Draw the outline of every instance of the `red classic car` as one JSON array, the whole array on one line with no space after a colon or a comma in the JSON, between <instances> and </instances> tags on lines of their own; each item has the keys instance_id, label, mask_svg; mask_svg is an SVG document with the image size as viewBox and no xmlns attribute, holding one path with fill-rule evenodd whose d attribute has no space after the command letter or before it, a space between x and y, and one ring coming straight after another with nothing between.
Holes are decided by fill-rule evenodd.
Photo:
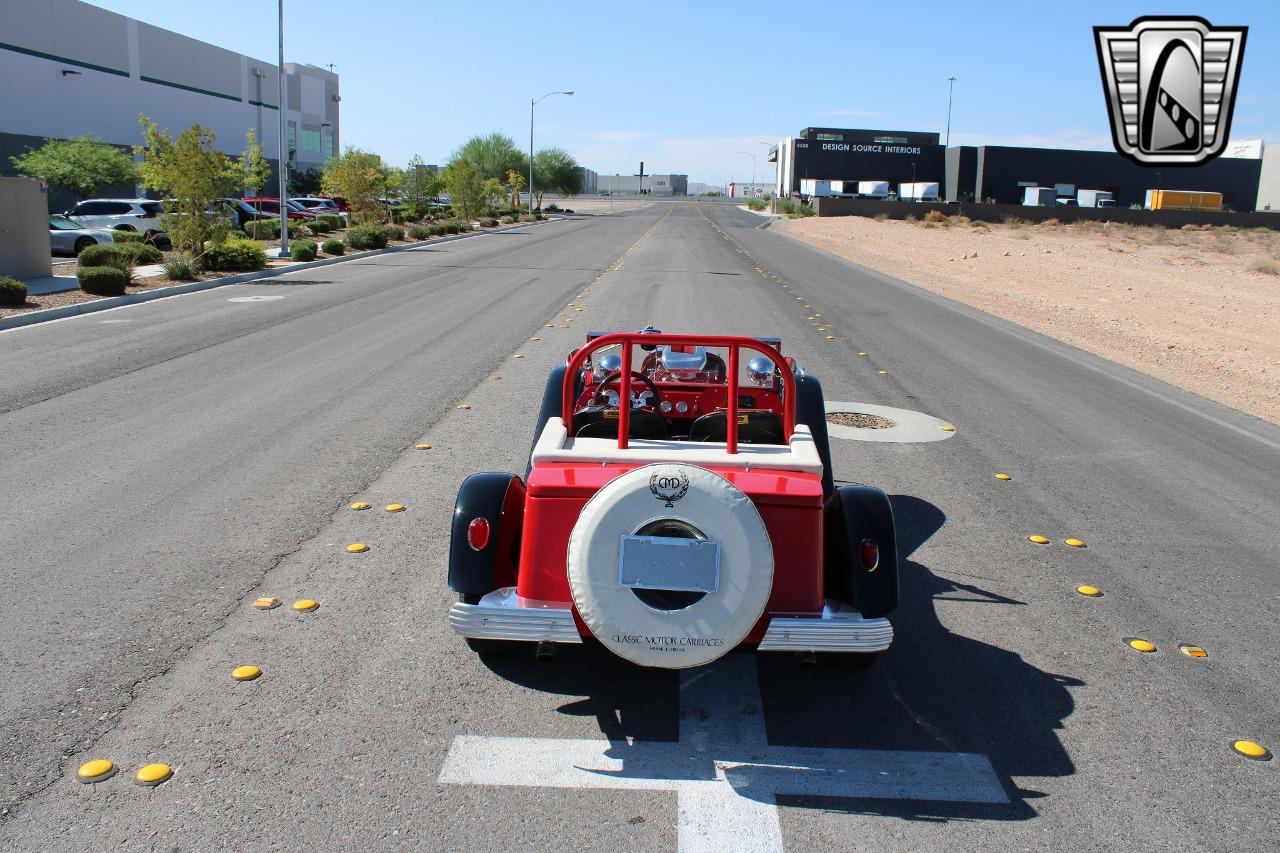
<instances>
[{"instance_id":1,"label":"red classic car","mask_svg":"<svg viewBox=\"0 0 1280 853\"><path fill-rule=\"evenodd\" d=\"M892 643L893 629L886 616L897 606L897 550L891 506L885 492L866 486L833 486L821 383L784 355L777 338L661 334L651 327L637 334L593 334L548 379L525 477L504 473L475 473L463 483L456 502L449 562L449 586L461 596L448 614L453 628L481 653L522 641L536 644L538 657L553 658L556 646L593 637L621 657L644 666L682 668L707 664L744 642L761 651L794 651L809 659L824 652L843 662L865 666Z\"/></svg>"}]
</instances>

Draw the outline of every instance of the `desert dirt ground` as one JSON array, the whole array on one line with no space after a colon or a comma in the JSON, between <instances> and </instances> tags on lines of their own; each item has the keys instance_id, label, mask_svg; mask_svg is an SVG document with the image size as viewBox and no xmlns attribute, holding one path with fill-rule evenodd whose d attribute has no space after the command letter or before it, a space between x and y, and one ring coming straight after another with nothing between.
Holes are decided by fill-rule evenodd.
<instances>
[{"instance_id":1,"label":"desert dirt ground","mask_svg":"<svg viewBox=\"0 0 1280 853\"><path fill-rule=\"evenodd\" d=\"M1258 417L1280 424L1280 230L1220 228L1187 230L1099 223L981 224L956 216L944 222L878 220L861 217L782 219L773 226L779 232L1087 350Z\"/></svg>"}]
</instances>

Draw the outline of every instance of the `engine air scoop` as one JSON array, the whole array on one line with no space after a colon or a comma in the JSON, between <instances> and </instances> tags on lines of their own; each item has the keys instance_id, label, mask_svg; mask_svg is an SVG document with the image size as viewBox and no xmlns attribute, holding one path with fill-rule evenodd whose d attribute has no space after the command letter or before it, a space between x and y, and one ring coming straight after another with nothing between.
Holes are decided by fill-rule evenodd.
<instances>
[{"instance_id":1,"label":"engine air scoop","mask_svg":"<svg viewBox=\"0 0 1280 853\"><path fill-rule=\"evenodd\" d=\"M719 588L720 544L712 540L653 536L623 535L621 539L621 550L619 564L619 582L621 586L637 589L703 593L714 592Z\"/></svg>"}]
</instances>

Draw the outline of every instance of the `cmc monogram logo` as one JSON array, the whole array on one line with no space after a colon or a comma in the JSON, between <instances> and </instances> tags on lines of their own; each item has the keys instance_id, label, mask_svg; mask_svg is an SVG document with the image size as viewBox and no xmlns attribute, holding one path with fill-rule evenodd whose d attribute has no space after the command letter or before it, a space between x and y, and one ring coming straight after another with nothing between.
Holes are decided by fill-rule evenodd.
<instances>
[{"instance_id":1,"label":"cmc monogram logo","mask_svg":"<svg viewBox=\"0 0 1280 853\"><path fill-rule=\"evenodd\" d=\"M672 508L675 501L679 500L687 493L690 483L686 475L678 470L673 474L656 471L650 477L650 490L657 499L665 501L665 507Z\"/></svg>"},{"instance_id":2,"label":"cmc monogram logo","mask_svg":"<svg viewBox=\"0 0 1280 853\"><path fill-rule=\"evenodd\" d=\"M1220 155L1227 141L1248 27L1215 27L1200 17L1141 17L1127 28L1094 27L1098 56L1108 106L1114 144L1119 153L1142 165L1197 165Z\"/></svg>"}]
</instances>

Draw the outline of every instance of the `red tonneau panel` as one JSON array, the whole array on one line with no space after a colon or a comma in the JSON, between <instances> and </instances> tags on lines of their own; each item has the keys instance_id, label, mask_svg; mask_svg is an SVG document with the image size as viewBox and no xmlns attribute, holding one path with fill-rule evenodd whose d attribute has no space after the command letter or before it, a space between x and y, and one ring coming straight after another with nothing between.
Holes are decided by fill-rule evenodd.
<instances>
[{"instance_id":1,"label":"red tonneau panel","mask_svg":"<svg viewBox=\"0 0 1280 853\"><path fill-rule=\"evenodd\" d=\"M817 475L798 472L761 470L751 471L713 466L702 466L724 477L759 504L821 506L823 498L821 479ZM533 467L526 485L530 496L539 497L579 497L588 498L613 479L639 466L617 463L603 464L541 463Z\"/></svg>"}]
</instances>

